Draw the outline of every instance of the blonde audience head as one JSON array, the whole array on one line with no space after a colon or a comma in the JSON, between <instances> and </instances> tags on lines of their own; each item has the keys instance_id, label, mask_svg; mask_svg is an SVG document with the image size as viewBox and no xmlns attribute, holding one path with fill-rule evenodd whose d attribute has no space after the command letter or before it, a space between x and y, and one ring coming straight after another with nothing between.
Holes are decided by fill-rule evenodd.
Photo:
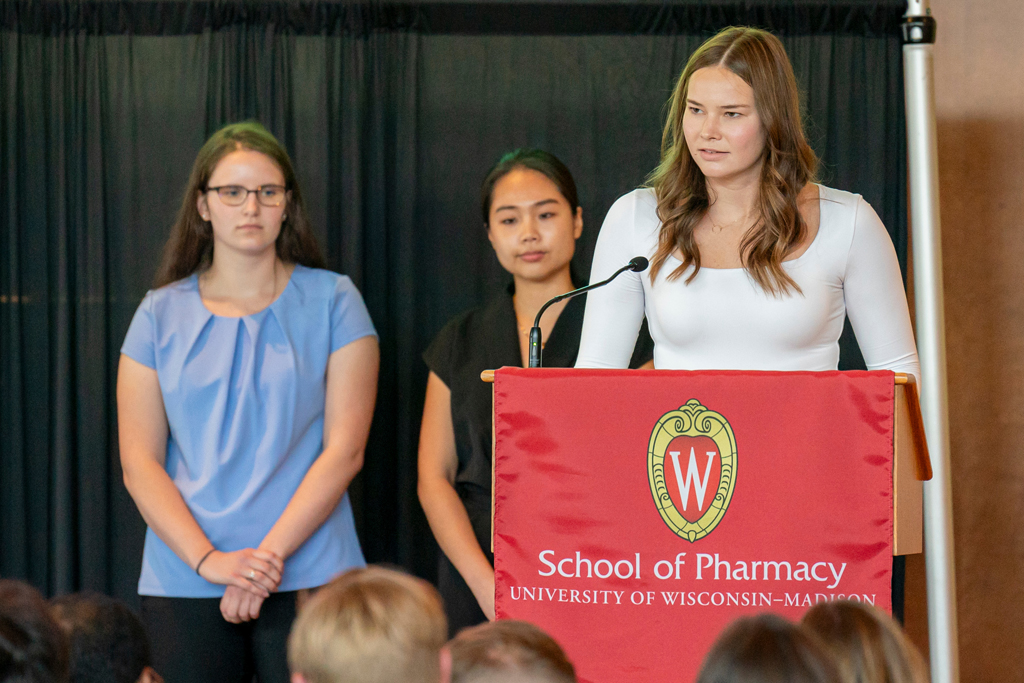
<instances>
[{"instance_id":1,"label":"blonde audience head","mask_svg":"<svg viewBox=\"0 0 1024 683\"><path fill-rule=\"evenodd\" d=\"M846 683L840 676L834 659L817 637L802 627L773 614L763 614L737 620L721 634L702 664L697 683Z\"/></svg>"},{"instance_id":2,"label":"blonde audience head","mask_svg":"<svg viewBox=\"0 0 1024 683\"><path fill-rule=\"evenodd\" d=\"M849 683L927 683L928 679L926 668L922 657L891 618L873 607L855 602L837 601L818 604L807 612L803 619L803 625L819 636L826 646L833 654L843 675L843 680Z\"/></svg>"},{"instance_id":3,"label":"blonde audience head","mask_svg":"<svg viewBox=\"0 0 1024 683\"><path fill-rule=\"evenodd\" d=\"M503 620L465 629L449 643L452 670L451 683L576 683L575 669L557 642L538 627L522 621Z\"/></svg>"},{"instance_id":4,"label":"blonde audience head","mask_svg":"<svg viewBox=\"0 0 1024 683\"><path fill-rule=\"evenodd\" d=\"M400 572L378 567L350 570L318 591L301 609L292 629L288 643L288 658L293 683L434 683L447 679L447 671L442 672L441 651L447 637L447 625L440 599L433 587L421 580Z\"/></svg>"}]
</instances>

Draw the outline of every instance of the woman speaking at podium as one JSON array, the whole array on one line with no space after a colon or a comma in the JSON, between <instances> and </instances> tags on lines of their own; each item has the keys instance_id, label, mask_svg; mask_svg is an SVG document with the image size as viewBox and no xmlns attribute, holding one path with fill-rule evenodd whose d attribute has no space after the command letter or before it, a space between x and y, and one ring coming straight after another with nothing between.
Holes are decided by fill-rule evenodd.
<instances>
[{"instance_id":1,"label":"woman speaking at podium","mask_svg":"<svg viewBox=\"0 0 1024 683\"><path fill-rule=\"evenodd\" d=\"M547 300L576 288L569 266L584 223L573 177L562 161L542 150L518 150L504 156L488 173L481 188L483 221L490 242L502 267L513 276L510 287L483 307L464 312L448 322L424 354L429 373L419 447L419 499L444 556L440 558L438 582L452 633L494 617L494 574L490 549L492 387L480 381L480 371L507 366L527 366L527 338L538 310ZM545 365L553 367L571 367L576 360L584 309L584 296L551 306L542 317ZM634 354L635 333L623 366L634 356L634 368L650 359L651 341L645 332Z\"/></svg>"},{"instance_id":2,"label":"woman speaking at podium","mask_svg":"<svg viewBox=\"0 0 1024 683\"><path fill-rule=\"evenodd\" d=\"M920 374L901 273L891 240L874 210L859 196L814 183L817 160L802 131L795 76L780 40L765 31L734 26L709 39L690 58L673 93L663 137L661 162L650 178L650 186L626 194L611 207L599 235L591 275L592 281L603 280L633 256L647 256L651 264L648 273L629 272L588 296L577 367L625 368L645 313L655 345L655 367L662 369L727 369L817 371L836 370L839 358L838 341L848 314L868 368Z\"/></svg>"}]
</instances>

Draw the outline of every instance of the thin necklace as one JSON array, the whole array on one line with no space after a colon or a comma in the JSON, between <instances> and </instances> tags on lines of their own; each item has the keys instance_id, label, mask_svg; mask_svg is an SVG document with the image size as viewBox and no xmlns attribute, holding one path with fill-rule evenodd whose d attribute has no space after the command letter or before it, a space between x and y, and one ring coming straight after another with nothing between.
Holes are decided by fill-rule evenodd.
<instances>
[{"instance_id":1,"label":"thin necklace","mask_svg":"<svg viewBox=\"0 0 1024 683\"><path fill-rule=\"evenodd\" d=\"M709 220L711 223L713 232L721 232L725 230L729 226L723 225L717 223L708 215ZM741 225L746 221L742 221L734 224L735 225Z\"/></svg>"},{"instance_id":2,"label":"thin necklace","mask_svg":"<svg viewBox=\"0 0 1024 683\"><path fill-rule=\"evenodd\" d=\"M711 223L713 232L720 232L731 226L729 226L720 224L715 222L708 210L705 215L706 215L710 223ZM751 225L757 221L749 221L748 217L745 216L742 220L733 223L733 226L738 226L750 223Z\"/></svg>"}]
</instances>

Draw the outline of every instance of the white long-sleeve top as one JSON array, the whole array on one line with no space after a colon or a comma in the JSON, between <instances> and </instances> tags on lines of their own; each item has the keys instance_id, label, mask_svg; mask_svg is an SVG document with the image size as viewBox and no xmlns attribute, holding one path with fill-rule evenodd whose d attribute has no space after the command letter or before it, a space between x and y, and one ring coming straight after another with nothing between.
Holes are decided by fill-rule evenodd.
<instances>
[{"instance_id":1,"label":"white long-sleeve top","mask_svg":"<svg viewBox=\"0 0 1024 683\"><path fill-rule=\"evenodd\" d=\"M774 296L764 291L743 268L725 269L702 268L691 283L685 283L692 266L674 281L667 278L681 263L670 255L652 284L649 270L643 273L625 272L609 285L589 292L576 368L627 368L644 314L655 342L654 361L657 369L720 369L828 371L837 369L839 354L838 341L848 314L868 368L910 373L920 380L919 364L902 280L893 243L876 213L861 196L820 186L820 225L816 236L802 256L783 263L783 267L803 291ZM638 189L618 199L609 211L598 237L590 281L604 280L634 256L654 257L661 225L656 212L656 197L652 189Z\"/></svg>"}]
</instances>

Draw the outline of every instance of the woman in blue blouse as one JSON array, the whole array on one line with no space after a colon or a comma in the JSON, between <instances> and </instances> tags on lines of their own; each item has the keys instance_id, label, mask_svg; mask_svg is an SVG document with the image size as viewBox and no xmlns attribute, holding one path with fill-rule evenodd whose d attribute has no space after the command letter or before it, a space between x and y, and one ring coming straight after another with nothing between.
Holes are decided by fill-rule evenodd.
<instances>
[{"instance_id":1,"label":"woman in blue blouse","mask_svg":"<svg viewBox=\"0 0 1024 683\"><path fill-rule=\"evenodd\" d=\"M376 334L360 294L348 278L322 269L322 257L310 230L290 158L275 138L258 123L241 123L219 130L199 151L157 281L136 312L122 348L117 389L120 448L125 483L148 526L139 585L143 616L154 642L154 664L169 683L213 681L287 681L286 643L298 590L321 586L346 568L364 565L346 489L361 466L375 399L379 358Z\"/></svg>"}]
</instances>

